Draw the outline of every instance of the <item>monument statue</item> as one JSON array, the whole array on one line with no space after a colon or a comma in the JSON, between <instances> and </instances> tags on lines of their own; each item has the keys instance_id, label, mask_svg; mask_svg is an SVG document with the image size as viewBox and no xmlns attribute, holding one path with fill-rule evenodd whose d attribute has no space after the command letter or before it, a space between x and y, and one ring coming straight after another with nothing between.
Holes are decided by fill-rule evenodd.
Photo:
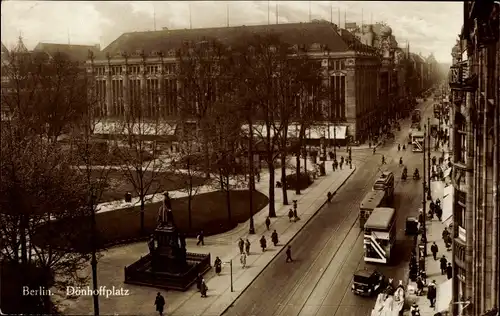
<instances>
[{"instance_id":1,"label":"monument statue","mask_svg":"<svg viewBox=\"0 0 500 316\"><path fill-rule=\"evenodd\" d=\"M158 217L158 226L175 226L174 221L174 219L171 207L171 200L167 191L165 194L164 192L164 201L163 205L159 208Z\"/></svg>"}]
</instances>

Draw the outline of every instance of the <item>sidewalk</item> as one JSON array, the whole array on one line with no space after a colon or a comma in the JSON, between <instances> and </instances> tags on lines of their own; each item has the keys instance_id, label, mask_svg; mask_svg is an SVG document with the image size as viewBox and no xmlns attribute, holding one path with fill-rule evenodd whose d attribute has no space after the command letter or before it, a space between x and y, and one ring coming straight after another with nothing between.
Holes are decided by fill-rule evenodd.
<instances>
[{"instance_id":1,"label":"sidewalk","mask_svg":"<svg viewBox=\"0 0 500 316\"><path fill-rule=\"evenodd\" d=\"M449 263L452 259L452 252L446 249L442 236L445 225L435 217L431 220L427 220L427 237L428 241L427 246L426 268L427 276L427 284L435 280L437 287L437 297L435 306L443 306L443 304L448 305L444 300L451 298L451 292L448 297L440 288L440 285L444 284L447 280L447 276L441 274L440 267L440 262L439 260L444 254ZM430 303L426 296L426 288L424 288L424 292L421 296L417 296L414 294L407 294L407 301L410 305L416 302L419 307L422 316L432 316L438 312L440 312L435 308L431 308ZM431 181L431 192L432 200L435 201L438 197L443 202L443 193L445 185L443 181ZM430 247L434 241L438 247L437 260L434 260L430 249ZM408 284L416 289L416 283L409 281ZM427 201L426 210L429 210L430 201ZM409 309L403 315L410 315Z\"/></svg>"},{"instance_id":2,"label":"sidewalk","mask_svg":"<svg viewBox=\"0 0 500 316\"><path fill-rule=\"evenodd\" d=\"M206 237L204 246L196 246L196 239L187 239L187 248L188 252L211 253L212 263L218 255L224 263L221 276L215 276L213 269L204 275L208 288L208 297L202 299L194 287L186 292L166 291L148 287L140 287L123 283L123 267L130 264L142 255L147 253L147 246L142 242L109 249L99 261L98 268L99 285L130 290L128 296L116 296L100 299L100 310L102 314L156 315L153 304L156 293L161 291L166 300L166 315L184 316L189 315L219 315L232 304L276 256L283 256L280 252L322 206L326 201L327 191L335 192L343 185L355 170L354 164L352 169L345 169L333 172L328 166L326 176L317 178L312 185L298 196L292 191L288 191L289 202L298 199L298 213L301 220L295 223L290 223L287 216L290 205L283 206L281 189L277 189L275 205L277 217L271 220L270 232L265 229L264 221L268 213L268 206L254 216L256 234L248 235L249 221L241 224L231 231L218 235ZM92 296L81 296L74 300L64 300L65 314L92 314ZM239 262L239 253L237 242L240 237L251 241L251 253L247 260L247 268L243 269ZM277 247L271 246L263 254L259 249L259 239L264 234L270 245L270 234L276 228L280 242ZM262 173L260 182L256 184L256 189L267 195L269 174ZM232 260L234 293L230 289L230 264ZM276 175L280 176L280 170L276 170ZM313 167L309 161L308 166Z\"/></svg>"}]
</instances>

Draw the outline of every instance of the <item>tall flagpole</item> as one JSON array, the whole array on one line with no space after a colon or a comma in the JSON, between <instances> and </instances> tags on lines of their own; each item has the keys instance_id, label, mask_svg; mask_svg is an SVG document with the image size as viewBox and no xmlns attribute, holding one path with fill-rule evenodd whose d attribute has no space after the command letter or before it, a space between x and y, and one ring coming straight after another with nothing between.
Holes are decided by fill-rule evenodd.
<instances>
[{"instance_id":1,"label":"tall flagpole","mask_svg":"<svg viewBox=\"0 0 500 316\"><path fill-rule=\"evenodd\" d=\"M373 24L373 13L371 13L370 16L370 24Z\"/></svg>"},{"instance_id":2,"label":"tall flagpole","mask_svg":"<svg viewBox=\"0 0 500 316\"><path fill-rule=\"evenodd\" d=\"M226 5L226 13L227 27L229 27L229 2L227 2Z\"/></svg>"},{"instance_id":3,"label":"tall flagpole","mask_svg":"<svg viewBox=\"0 0 500 316\"><path fill-rule=\"evenodd\" d=\"M344 13L344 28L346 28L347 18L347 13L345 8Z\"/></svg>"},{"instance_id":4,"label":"tall flagpole","mask_svg":"<svg viewBox=\"0 0 500 316\"><path fill-rule=\"evenodd\" d=\"M309 0L309 22L313 21L311 19L311 1Z\"/></svg>"},{"instance_id":5,"label":"tall flagpole","mask_svg":"<svg viewBox=\"0 0 500 316\"><path fill-rule=\"evenodd\" d=\"M333 5L331 1L330 2L330 21L333 25Z\"/></svg>"},{"instance_id":6,"label":"tall flagpole","mask_svg":"<svg viewBox=\"0 0 500 316\"><path fill-rule=\"evenodd\" d=\"M277 0L275 5L276 15L276 24L279 24L279 3Z\"/></svg>"},{"instance_id":7,"label":"tall flagpole","mask_svg":"<svg viewBox=\"0 0 500 316\"><path fill-rule=\"evenodd\" d=\"M153 13L154 31L156 31L156 13L154 3L153 4Z\"/></svg>"},{"instance_id":8,"label":"tall flagpole","mask_svg":"<svg viewBox=\"0 0 500 316\"><path fill-rule=\"evenodd\" d=\"M337 12L338 10L338 25L340 29L341 26L341 21L340 8L338 8Z\"/></svg>"},{"instance_id":9,"label":"tall flagpole","mask_svg":"<svg viewBox=\"0 0 500 316\"><path fill-rule=\"evenodd\" d=\"M361 28L363 26L364 20L364 12L362 8L361 17Z\"/></svg>"},{"instance_id":10,"label":"tall flagpole","mask_svg":"<svg viewBox=\"0 0 500 316\"><path fill-rule=\"evenodd\" d=\"M267 25L271 24L271 18L269 14L269 10L271 9L269 9L270 3L269 5L269 0L267 0Z\"/></svg>"},{"instance_id":11,"label":"tall flagpole","mask_svg":"<svg viewBox=\"0 0 500 316\"><path fill-rule=\"evenodd\" d=\"M192 11L191 2L189 5L189 17L190 29L192 29Z\"/></svg>"}]
</instances>

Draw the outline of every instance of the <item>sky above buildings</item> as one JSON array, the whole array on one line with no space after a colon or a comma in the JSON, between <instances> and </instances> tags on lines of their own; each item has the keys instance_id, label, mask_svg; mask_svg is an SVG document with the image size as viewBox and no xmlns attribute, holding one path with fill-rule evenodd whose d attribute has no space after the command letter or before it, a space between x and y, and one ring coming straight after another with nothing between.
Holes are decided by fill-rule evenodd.
<instances>
[{"instance_id":1,"label":"sky above buildings","mask_svg":"<svg viewBox=\"0 0 500 316\"><path fill-rule=\"evenodd\" d=\"M20 34L28 49L32 49L39 42L82 44L92 45L100 43L102 49L125 32L159 30L164 26L171 29L188 28L218 27L227 25L228 21L230 26L276 23L276 10L278 14L278 23L289 23L306 22L310 19L324 19L337 24L340 17L340 26L344 27L345 17L348 22L367 23L383 21L391 26L398 42L402 48L409 42L411 51L427 56L433 52L438 62L451 63L451 50L461 29L463 19L462 2L449 2L361 1L218 1L113 2L94 1L1 1L1 40L9 49L15 45Z\"/></svg>"}]
</instances>

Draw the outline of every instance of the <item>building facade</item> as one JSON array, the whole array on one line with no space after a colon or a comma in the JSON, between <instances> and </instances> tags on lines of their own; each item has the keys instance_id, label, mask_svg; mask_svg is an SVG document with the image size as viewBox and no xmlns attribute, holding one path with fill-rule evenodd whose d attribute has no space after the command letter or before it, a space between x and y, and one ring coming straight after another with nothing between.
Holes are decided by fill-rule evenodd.
<instances>
[{"instance_id":1,"label":"building facade","mask_svg":"<svg viewBox=\"0 0 500 316\"><path fill-rule=\"evenodd\" d=\"M374 124L373 115L382 109L380 104L377 100L381 60L376 50L362 43L346 30L338 28L334 23L321 22L304 23L180 30L172 30L164 29L160 31L125 33L104 49L101 53L91 54L87 64L88 72L95 80L95 89L98 96L101 115L107 117L119 117L124 115L137 94L146 94L144 105L147 115L160 117L166 120L175 120L178 116L180 82L176 80L178 59L177 51L183 46L209 39L215 39L229 46L240 38L242 33L257 34L276 33L289 45L302 47L311 58L320 61L325 73L325 81L329 87L329 97L323 109L326 122L317 122L347 126L347 132L354 141L367 139L369 127Z\"/></svg>"},{"instance_id":2,"label":"building facade","mask_svg":"<svg viewBox=\"0 0 500 316\"><path fill-rule=\"evenodd\" d=\"M500 104L499 86L500 66L499 21L500 5L492 1L466 1L464 5L464 22L460 40L452 51L454 64L450 71L451 100L453 105L454 126L453 131L453 184L455 189L453 214L454 218L453 271L453 315L497 315L500 302L499 209L499 154L500 140L499 136Z\"/></svg>"}]
</instances>

